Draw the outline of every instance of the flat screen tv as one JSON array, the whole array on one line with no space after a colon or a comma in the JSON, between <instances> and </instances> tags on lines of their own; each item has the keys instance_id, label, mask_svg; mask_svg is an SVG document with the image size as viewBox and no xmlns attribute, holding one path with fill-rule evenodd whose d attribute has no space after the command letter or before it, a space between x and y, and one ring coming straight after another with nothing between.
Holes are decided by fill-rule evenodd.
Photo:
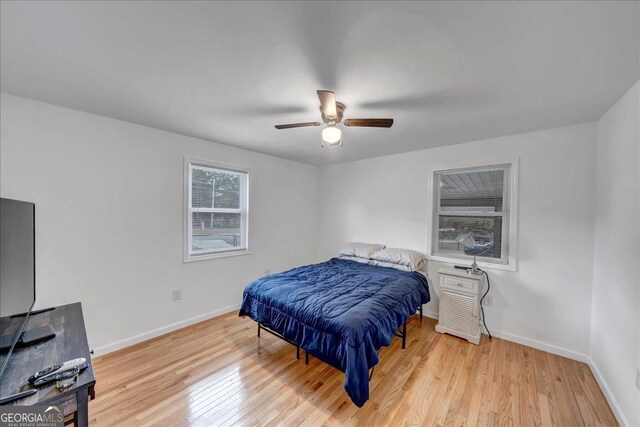
<instances>
[{"instance_id":1,"label":"flat screen tv","mask_svg":"<svg viewBox=\"0 0 640 427\"><path fill-rule=\"evenodd\" d=\"M0 198L0 381L12 354L21 338L35 302L35 207L33 203Z\"/></svg>"}]
</instances>

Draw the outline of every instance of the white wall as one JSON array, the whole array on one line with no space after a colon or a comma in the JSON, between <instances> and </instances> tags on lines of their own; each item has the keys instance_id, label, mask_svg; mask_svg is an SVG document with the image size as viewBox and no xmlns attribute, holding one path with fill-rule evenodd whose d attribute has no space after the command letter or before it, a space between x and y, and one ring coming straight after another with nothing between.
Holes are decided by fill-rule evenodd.
<instances>
[{"instance_id":1,"label":"white wall","mask_svg":"<svg viewBox=\"0 0 640 427\"><path fill-rule=\"evenodd\" d=\"M519 157L519 211L518 272L490 270L494 305L485 309L489 328L500 336L584 360L589 348L593 245L594 179L596 123L579 125L376 158L330 166L322 169L320 177L320 256L326 258L334 255L345 241L381 242L389 246L404 247L425 251L427 238L427 209L431 207L431 201L427 200L429 168L475 162L489 164ZM438 311L437 269L444 264L429 262L429 275L436 287L427 309L432 314Z\"/></svg>"},{"instance_id":2,"label":"white wall","mask_svg":"<svg viewBox=\"0 0 640 427\"><path fill-rule=\"evenodd\" d=\"M128 338L211 312L227 310L239 304L243 287L269 269L273 272L314 261L316 232L318 171L315 167L64 108L3 94L1 98L0 194L4 197L36 202L37 264L37 308L82 301L91 346L98 349ZM250 255L184 264L182 260L183 228L183 159L184 155L251 168L250 197ZM183 288L183 301L173 303L173 288Z\"/></svg>"},{"instance_id":3,"label":"white wall","mask_svg":"<svg viewBox=\"0 0 640 427\"><path fill-rule=\"evenodd\" d=\"M591 355L603 378L618 402L619 409L625 416L629 425L640 426L640 392L635 386L636 369L640 366L640 158L640 81L624 95L598 122L597 133L597 179L593 276L593 302L591 332Z\"/></svg>"}]
</instances>

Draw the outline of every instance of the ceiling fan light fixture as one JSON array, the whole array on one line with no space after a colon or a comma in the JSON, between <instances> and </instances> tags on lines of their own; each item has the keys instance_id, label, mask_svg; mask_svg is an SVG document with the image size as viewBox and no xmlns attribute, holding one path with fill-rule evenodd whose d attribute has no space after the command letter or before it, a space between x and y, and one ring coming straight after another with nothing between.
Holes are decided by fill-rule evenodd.
<instances>
[{"instance_id":1,"label":"ceiling fan light fixture","mask_svg":"<svg viewBox=\"0 0 640 427\"><path fill-rule=\"evenodd\" d=\"M334 126L329 126L322 130L322 136L323 142L330 146L338 146L342 145L341 131L338 127Z\"/></svg>"},{"instance_id":2,"label":"ceiling fan light fixture","mask_svg":"<svg viewBox=\"0 0 640 427\"><path fill-rule=\"evenodd\" d=\"M343 146L341 130L338 126L374 128L390 128L393 124L394 120L390 118L355 118L343 120L343 115L346 107L343 103L336 101L335 94L333 91L325 90L318 90L317 93L320 103L320 110L322 121L327 125L322 132L322 140L321 147L328 146ZM275 129L287 129L316 126L320 126L324 123L318 122L304 122L302 123L295 123L275 125Z\"/></svg>"}]
</instances>

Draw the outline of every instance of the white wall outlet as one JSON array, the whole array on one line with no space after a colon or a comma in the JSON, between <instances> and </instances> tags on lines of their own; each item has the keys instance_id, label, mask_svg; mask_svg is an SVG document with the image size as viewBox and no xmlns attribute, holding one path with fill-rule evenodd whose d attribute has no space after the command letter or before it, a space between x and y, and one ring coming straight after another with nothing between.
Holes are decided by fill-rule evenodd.
<instances>
[{"instance_id":1,"label":"white wall outlet","mask_svg":"<svg viewBox=\"0 0 640 427\"><path fill-rule=\"evenodd\" d=\"M182 298L182 289L174 289L173 292L173 301L180 301Z\"/></svg>"},{"instance_id":2,"label":"white wall outlet","mask_svg":"<svg viewBox=\"0 0 640 427\"><path fill-rule=\"evenodd\" d=\"M491 295L486 295L484 299L483 300L483 305L489 307L493 306L493 296Z\"/></svg>"},{"instance_id":3,"label":"white wall outlet","mask_svg":"<svg viewBox=\"0 0 640 427\"><path fill-rule=\"evenodd\" d=\"M636 379L635 384L637 389L640 390L640 368L637 368L636 373Z\"/></svg>"},{"instance_id":4,"label":"white wall outlet","mask_svg":"<svg viewBox=\"0 0 640 427\"><path fill-rule=\"evenodd\" d=\"M270 269L265 269L264 274L266 275L264 276L270 275Z\"/></svg>"}]
</instances>

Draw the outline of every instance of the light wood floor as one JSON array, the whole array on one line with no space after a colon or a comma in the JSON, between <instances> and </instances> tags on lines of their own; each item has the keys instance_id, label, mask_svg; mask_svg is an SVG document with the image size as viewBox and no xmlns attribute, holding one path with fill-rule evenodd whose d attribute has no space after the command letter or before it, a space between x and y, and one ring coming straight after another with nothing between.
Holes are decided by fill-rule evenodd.
<instances>
[{"instance_id":1,"label":"light wood floor","mask_svg":"<svg viewBox=\"0 0 640 427\"><path fill-rule=\"evenodd\" d=\"M503 340L484 338L480 346L434 331L435 320L414 316L409 320L407 349L402 351L399 338L381 352L381 363L377 366L371 384L370 399L361 409L352 404L343 389L344 374L312 357L309 366L295 358L295 348L266 333L257 339L257 325L252 321L228 314L95 359L94 364L97 378L96 399L89 404L90 422L94 425L261 425L427 425L508 425L523 426L546 425L618 425L587 365Z\"/></svg>"}]
</instances>

